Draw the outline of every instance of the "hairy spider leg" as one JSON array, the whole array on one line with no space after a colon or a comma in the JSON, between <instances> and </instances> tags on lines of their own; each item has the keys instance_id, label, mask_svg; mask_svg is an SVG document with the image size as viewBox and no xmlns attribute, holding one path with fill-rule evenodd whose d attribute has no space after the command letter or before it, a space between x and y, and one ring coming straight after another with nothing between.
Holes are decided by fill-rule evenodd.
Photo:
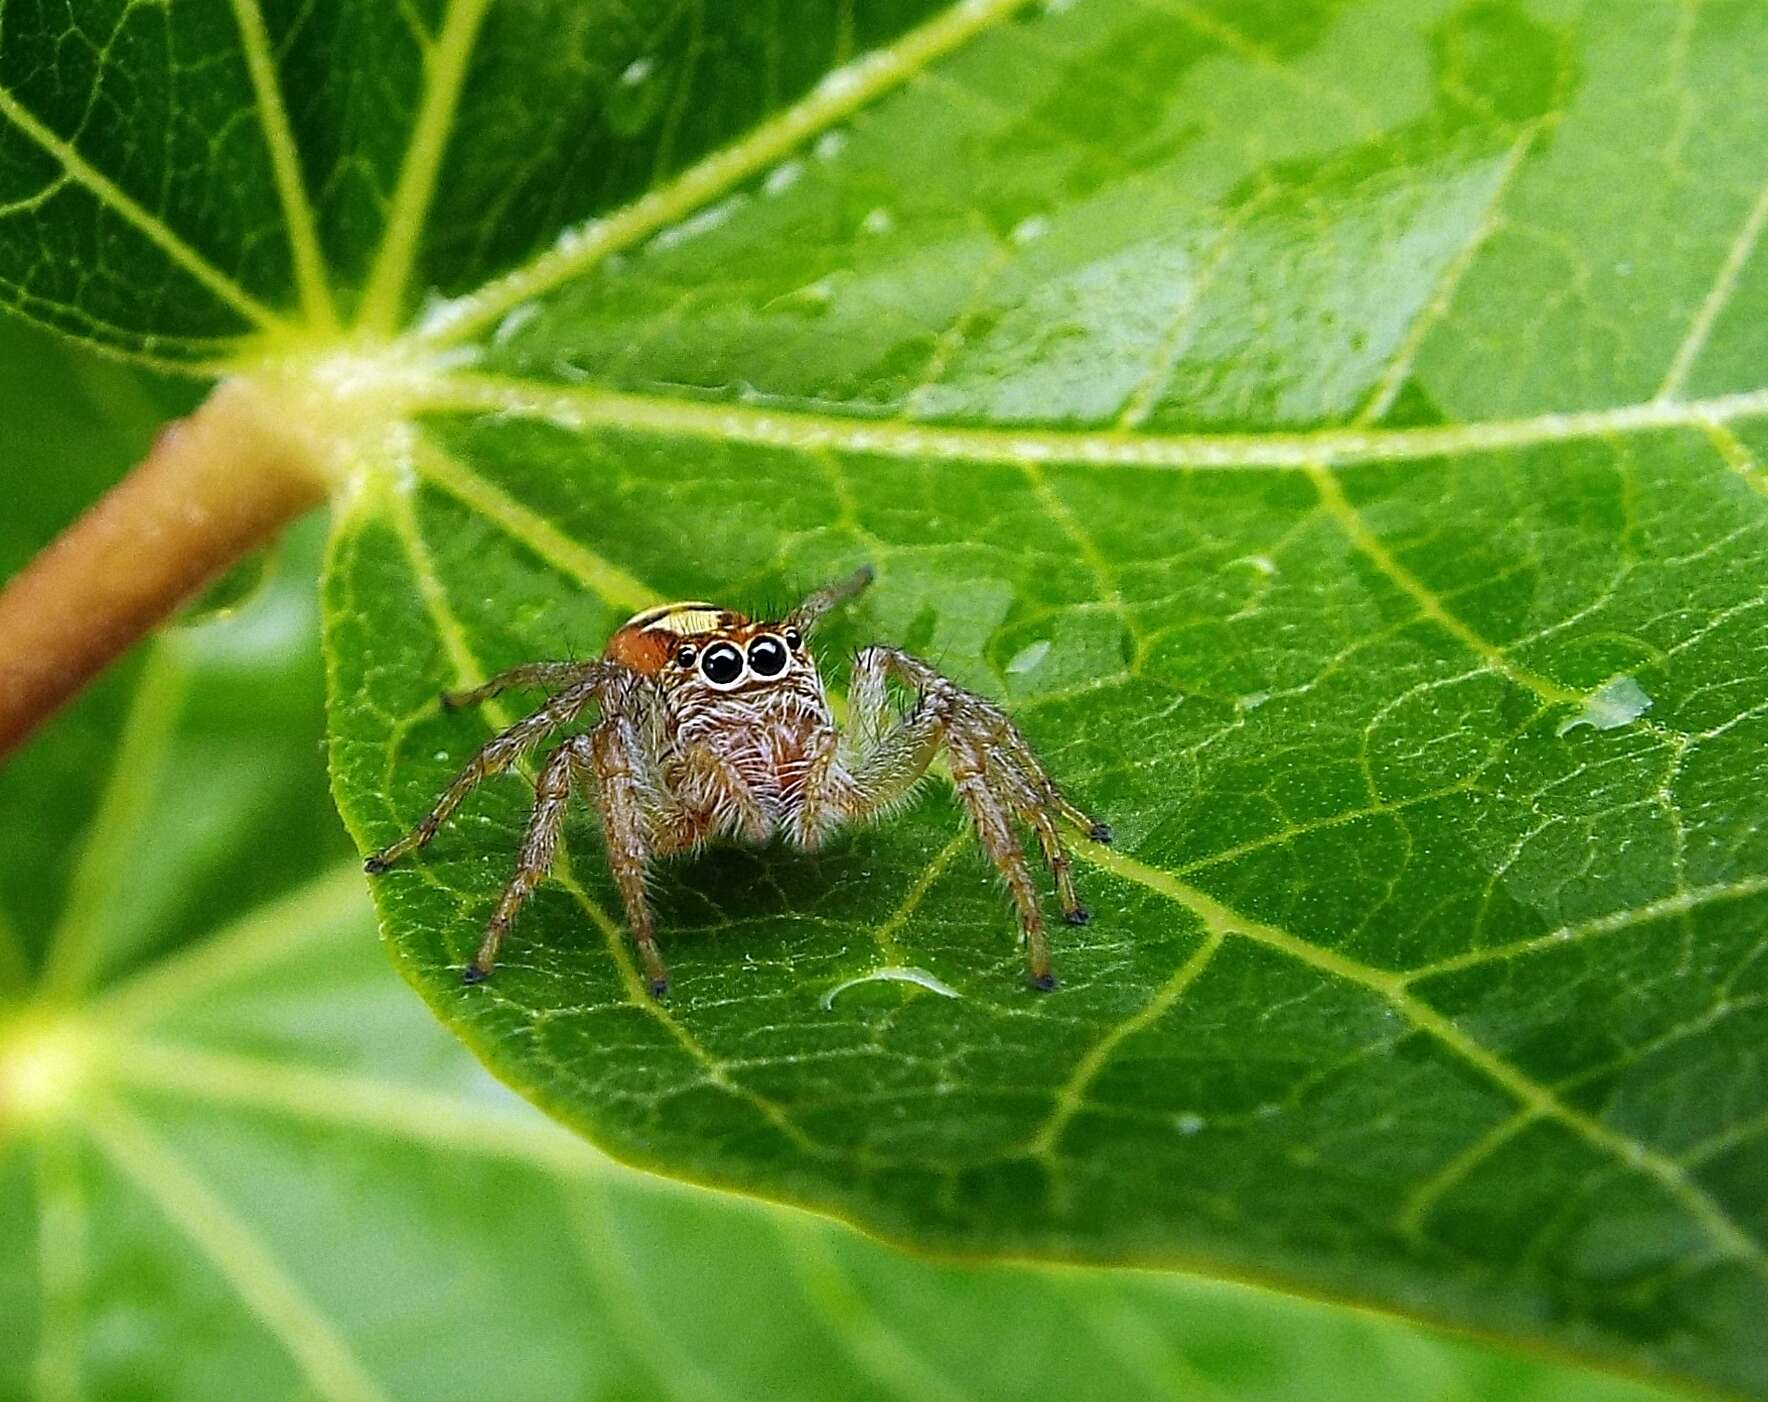
<instances>
[{"instance_id":1,"label":"hairy spider leg","mask_svg":"<svg viewBox=\"0 0 1768 1402\"><path fill-rule=\"evenodd\" d=\"M1029 980L1037 987L1045 990L1055 987L1052 955L1038 896L1019 838L1012 829L1011 812L998 788L989 782L982 753L964 727L948 724L945 739L956 794L967 811L985 853L1005 881L1014 904L1026 948Z\"/></svg>"},{"instance_id":2,"label":"hairy spider leg","mask_svg":"<svg viewBox=\"0 0 1768 1402\"><path fill-rule=\"evenodd\" d=\"M521 845L515 873L503 891L476 954L463 973L463 981L472 985L488 978L495 965L501 941L524 903L555 862L559 837L571 792L574 771L588 760L588 749L585 736L576 736L555 747L547 757L535 784L535 801Z\"/></svg>"},{"instance_id":3,"label":"hairy spider leg","mask_svg":"<svg viewBox=\"0 0 1768 1402\"><path fill-rule=\"evenodd\" d=\"M1011 719L998 712L983 719L994 722L989 734L994 743L984 756L1000 787L1018 799L1014 806L1022 820L1032 829L1053 876L1065 922L1082 926L1090 921L1090 912L1078 897L1072 874L1073 863L1054 817L1059 814L1095 835L1102 827L1064 799Z\"/></svg>"},{"instance_id":4,"label":"hairy spider leg","mask_svg":"<svg viewBox=\"0 0 1768 1402\"><path fill-rule=\"evenodd\" d=\"M668 992L669 975L657 945L646 885L646 869L657 852L649 834L653 826L668 824L674 805L664 805L652 778L642 737L628 716L611 716L589 735L590 753L586 777L597 789L608 862L644 966L651 996L660 998Z\"/></svg>"},{"instance_id":5,"label":"hairy spider leg","mask_svg":"<svg viewBox=\"0 0 1768 1402\"><path fill-rule=\"evenodd\" d=\"M430 811L408 835L367 859L366 870L378 873L428 841L478 783L509 768L546 733L572 721L593 702L600 704L604 718L592 732L565 741L550 752L536 783L536 796L514 874L500 897L476 955L462 975L467 983L481 982L491 974L502 941L525 901L556 861L559 836L573 783L599 795L609 860L655 996L666 992L668 977L656 945L644 887L644 869L653 855L662 855L648 835L651 829L682 835L685 817L678 804L662 794L643 740L651 692L629 668L600 662L540 663L512 669L469 691L444 699L458 705L476 703L511 687L571 682L570 688L494 737L467 764ZM679 839L662 843L668 851L681 844Z\"/></svg>"},{"instance_id":6,"label":"hairy spider leg","mask_svg":"<svg viewBox=\"0 0 1768 1402\"><path fill-rule=\"evenodd\" d=\"M403 837L367 858L363 866L369 873L381 873L411 852L426 846L467 796L481 782L507 770L550 731L573 720L605 691L613 673L630 676L623 670L596 663L590 672L586 663L586 677L492 738L473 756L417 825Z\"/></svg>"},{"instance_id":7,"label":"hairy spider leg","mask_svg":"<svg viewBox=\"0 0 1768 1402\"><path fill-rule=\"evenodd\" d=\"M997 707L956 685L919 659L897 648L875 646L864 649L856 660L850 697L850 731L844 742L844 763L815 769L818 792L805 794L805 820L824 826L872 817L896 807L913 789L942 747L949 756L955 790L988 857L1008 886L1025 942L1030 980L1040 988L1054 987L1053 963L1037 891L1012 821L1017 817L1032 828L1053 874L1065 919L1080 924L1089 918L1075 891L1070 860L1053 815L1060 815L1096 834L1103 828L1065 800L1015 727ZM888 682L893 676L916 692L915 707L907 717L896 716L888 699Z\"/></svg>"},{"instance_id":8,"label":"hairy spider leg","mask_svg":"<svg viewBox=\"0 0 1768 1402\"><path fill-rule=\"evenodd\" d=\"M592 678L605 669L603 663L591 661L542 661L519 666L500 673L474 688L458 692L442 692L440 701L444 711L452 711L479 704L511 689L536 687L556 691Z\"/></svg>"},{"instance_id":9,"label":"hairy spider leg","mask_svg":"<svg viewBox=\"0 0 1768 1402\"><path fill-rule=\"evenodd\" d=\"M1113 839L1112 830L1108 824L1092 818L1067 799L1057 788L1015 724L1003 713L1000 718L1004 727L1003 739L1024 772L1041 780L1042 807L1048 812L1054 812L1076 827L1084 830L1091 841L1109 846Z\"/></svg>"}]
</instances>

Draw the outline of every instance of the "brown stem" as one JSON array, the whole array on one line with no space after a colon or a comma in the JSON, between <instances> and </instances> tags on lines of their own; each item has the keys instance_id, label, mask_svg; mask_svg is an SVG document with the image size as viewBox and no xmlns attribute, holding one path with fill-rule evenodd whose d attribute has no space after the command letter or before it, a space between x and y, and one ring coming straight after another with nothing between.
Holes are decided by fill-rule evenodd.
<instances>
[{"instance_id":1,"label":"brown stem","mask_svg":"<svg viewBox=\"0 0 1768 1402\"><path fill-rule=\"evenodd\" d=\"M279 424L248 385L224 383L196 412L164 429L147 457L0 590L0 758L5 756L101 670L216 576L284 525L325 500L327 486L296 426Z\"/></svg>"}]
</instances>

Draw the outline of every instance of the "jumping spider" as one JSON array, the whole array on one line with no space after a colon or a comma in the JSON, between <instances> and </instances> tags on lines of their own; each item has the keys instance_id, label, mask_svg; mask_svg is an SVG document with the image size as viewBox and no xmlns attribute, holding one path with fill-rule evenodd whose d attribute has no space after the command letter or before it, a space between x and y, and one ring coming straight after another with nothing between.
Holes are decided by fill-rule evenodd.
<instances>
[{"instance_id":1,"label":"jumping spider","mask_svg":"<svg viewBox=\"0 0 1768 1402\"><path fill-rule=\"evenodd\" d=\"M918 659L892 646L869 646L856 655L848 731L838 732L806 638L821 618L868 586L874 571L865 566L844 580L814 592L778 622L760 622L701 601L643 610L612 635L600 661L534 663L506 671L474 689L441 698L448 710L479 703L513 687L545 687L552 698L482 747L409 834L366 859L365 869L376 874L426 844L480 781L506 770L548 733L572 724L593 704L600 721L554 747L542 766L515 874L503 892L464 981L488 979L509 925L552 863L573 782L599 807L609 861L655 997L669 988L645 892L648 863L723 836L761 845L777 833L810 850L845 823L887 815L903 805L942 747L948 758L953 784L986 853L1008 885L1026 947L1030 981L1043 990L1055 985L1044 916L1013 820L1029 826L1053 875L1063 915L1070 924L1086 923L1057 819L1065 819L1105 843L1111 832L1064 799L1010 719L995 705L961 688ZM903 716L886 694L892 677L916 694L913 708Z\"/></svg>"}]
</instances>

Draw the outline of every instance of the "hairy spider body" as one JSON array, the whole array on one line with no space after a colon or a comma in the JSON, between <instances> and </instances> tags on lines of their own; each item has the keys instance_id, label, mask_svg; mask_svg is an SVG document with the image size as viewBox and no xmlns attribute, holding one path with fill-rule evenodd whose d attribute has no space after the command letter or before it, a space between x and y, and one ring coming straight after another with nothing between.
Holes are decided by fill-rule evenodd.
<instances>
[{"instance_id":1,"label":"hairy spider body","mask_svg":"<svg viewBox=\"0 0 1768 1402\"><path fill-rule=\"evenodd\" d=\"M469 692L443 695L443 707L455 710L517 687L545 687L551 699L484 745L410 833L364 862L373 874L426 844L477 783L510 767L549 733L569 727L594 706L599 720L551 749L535 781L536 797L517 863L464 977L471 984L490 976L501 941L527 897L552 866L566 806L575 787L599 810L609 862L655 997L666 993L669 979L657 945L644 882L649 863L718 838L760 845L777 836L810 850L843 824L886 816L907 801L939 751L945 750L955 789L985 852L1007 883L1025 942L1030 979L1040 989L1055 983L1038 893L1014 826L1030 828L1051 871L1065 920L1085 923L1059 821L1080 825L1098 842L1111 835L1064 799L1010 719L993 704L958 686L906 652L886 646L867 647L855 658L848 732L838 730L807 637L821 617L865 588L874 576L868 567L809 596L782 620L764 623L702 601L669 604L640 612L614 633L597 662L536 662L501 674ZM891 680L915 695L906 715L889 698Z\"/></svg>"}]
</instances>

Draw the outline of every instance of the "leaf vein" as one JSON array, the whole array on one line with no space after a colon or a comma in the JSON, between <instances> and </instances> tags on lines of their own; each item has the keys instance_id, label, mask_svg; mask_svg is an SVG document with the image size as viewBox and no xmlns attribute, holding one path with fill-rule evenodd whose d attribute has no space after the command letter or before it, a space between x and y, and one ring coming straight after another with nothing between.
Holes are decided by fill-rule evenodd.
<instances>
[{"instance_id":1,"label":"leaf vein","mask_svg":"<svg viewBox=\"0 0 1768 1402\"><path fill-rule=\"evenodd\" d=\"M934 884L971 840L968 828L961 828L928 863L906 893L895 911L881 923L868 927L870 935L889 966L900 967L908 963L895 939L896 932L904 927Z\"/></svg>"},{"instance_id":2,"label":"leaf vein","mask_svg":"<svg viewBox=\"0 0 1768 1402\"><path fill-rule=\"evenodd\" d=\"M1413 1025L1525 1107L1562 1124L1626 1168L1654 1179L1721 1247L1768 1276L1768 1251L1672 1158L1563 1102L1553 1091L1475 1039L1425 1001L1407 991L1405 977L1369 966L1282 929L1248 917L1161 869L1088 842L1079 848L1092 863L1176 902L1200 918L1208 928L1241 937L1287 955L1318 970L1380 993Z\"/></svg>"},{"instance_id":3,"label":"leaf vein","mask_svg":"<svg viewBox=\"0 0 1768 1402\"><path fill-rule=\"evenodd\" d=\"M375 332L389 332L395 324L415 264L425 217L429 211L477 35L491 0L451 0L435 44L423 51L423 94L392 197L385 229L365 286L356 321L362 327Z\"/></svg>"},{"instance_id":4,"label":"leaf vein","mask_svg":"<svg viewBox=\"0 0 1768 1402\"><path fill-rule=\"evenodd\" d=\"M1205 921L1205 936L1197 949L1136 1013L1115 1024L1078 1060L1068 1080L1057 1089L1052 1110L1027 1142L1027 1152L1046 1160L1052 1160L1064 1130L1078 1112L1086 1107L1086 1093L1125 1041L1161 1020L1205 971L1225 941L1225 931Z\"/></svg>"},{"instance_id":5,"label":"leaf vein","mask_svg":"<svg viewBox=\"0 0 1768 1402\"><path fill-rule=\"evenodd\" d=\"M1746 216L1715 276L1714 283L1698 309L1684 337L1672 357L1656 396L1660 400L1673 400L1682 390L1718 319L1732 298L1745 266L1753 254L1768 223L1768 185L1764 185Z\"/></svg>"},{"instance_id":6,"label":"leaf vein","mask_svg":"<svg viewBox=\"0 0 1768 1402\"><path fill-rule=\"evenodd\" d=\"M1710 885L1680 892L1638 907L1564 926L1540 935L1465 952L1407 971L1404 976L1410 983L1433 978L1497 960L1512 959L1543 950L1563 947L1595 936L1622 931L1641 924L1688 913L1707 904L1741 899L1768 891L1768 877L1752 877L1729 883Z\"/></svg>"},{"instance_id":7,"label":"leaf vein","mask_svg":"<svg viewBox=\"0 0 1768 1402\"><path fill-rule=\"evenodd\" d=\"M612 606L636 612L661 601L659 593L587 547L445 452L427 442L417 454L415 464L421 478L497 525L506 535L528 547L548 564L571 577Z\"/></svg>"},{"instance_id":8,"label":"leaf vein","mask_svg":"<svg viewBox=\"0 0 1768 1402\"><path fill-rule=\"evenodd\" d=\"M937 1398L950 1402L964 1402L968 1396L908 1343L898 1329L880 1311L869 1294L856 1288L834 1254L823 1226L798 1217L778 1217L773 1224L782 1241L784 1255L808 1302L829 1318L831 1339L848 1354L860 1371L887 1395L917 1400Z\"/></svg>"},{"instance_id":9,"label":"leaf vein","mask_svg":"<svg viewBox=\"0 0 1768 1402\"><path fill-rule=\"evenodd\" d=\"M1379 421L1387 414L1409 375L1426 337L1447 313L1466 274L1499 225L1502 207L1543 125L1539 122L1529 124L1508 150L1501 163L1496 182L1466 242L1446 267L1431 297L1408 326L1395 355L1378 380L1368 401L1352 422L1360 426Z\"/></svg>"},{"instance_id":10,"label":"leaf vein","mask_svg":"<svg viewBox=\"0 0 1768 1402\"><path fill-rule=\"evenodd\" d=\"M371 914L359 863L352 860L332 868L165 958L109 989L86 1008L91 1015L115 1022L140 1025L154 1022L187 1005L206 992L314 941L332 938L350 928L352 916L367 921Z\"/></svg>"},{"instance_id":11,"label":"leaf vein","mask_svg":"<svg viewBox=\"0 0 1768 1402\"><path fill-rule=\"evenodd\" d=\"M1423 615L1476 654L1489 669L1516 685L1528 690L1548 705L1583 704L1587 697L1511 660L1504 651L1478 633L1447 607L1440 597L1391 553L1346 497L1335 475L1318 465L1305 469L1317 492L1322 505L1355 547L1414 602Z\"/></svg>"},{"instance_id":12,"label":"leaf vein","mask_svg":"<svg viewBox=\"0 0 1768 1402\"><path fill-rule=\"evenodd\" d=\"M66 175L154 243L177 265L249 321L268 331L282 327L282 318L220 270L163 222L89 163L77 150L23 107L9 90L0 86L0 114L60 164Z\"/></svg>"},{"instance_id":13,"label":"leaf vein","mask_svg":"<svg viewBox=\"0 0 1768 1402\"><path fill-rule=\"evenodd\" d=\"M42 983L49 992L64 996L81 991L100 955L95 945L124 876L113 855L146 818L154 785L170 748L189 679L188 668L171 643L161 639L151 647L124 720L111 770L83 839L59 920L49 934L43 960Z\"/></svg>"},{"instance_id":14,"label":"leaf vein","mask_svg":"<svg viewBox=\"0 0 1768 1402\"><path fill-rule=\"evenodd\" d=\"M291 129L259 0L231 0L254 92L261 125L282 210L302 307L312 327L323 332L335 331L337 323L313 209L306 190L297 145Z\"/></svg>"},{"instance_id":15,"label":"leaf vein","mask_svg":"<svg viewBox=\"0 0 1768 1402\"><path fill-rule=\"evenodd\" d=\"M909 79L1023 7L1029 0L960 0L921 26L829 75L801 100L625 207L572 230L532 261L442 308L415 331L413 339L427 345L447 344L471 335L510 310L585 271L606 256L627 247L676 222Z\"/></svg>"},{"instance_id":16,"label":"leaf vein","mask_svg":"<svg viewBox=\"0 0 1768 1402\"><path fill-rule=\"evenodd\" d=\"M87 1217L86 1204L71 1145L64 1135L52 1129L37 1140L35 1158L38 1211L38 1267L43 1300L41 1334L31 1373L40 1402L76 1402L82 1397L80 1336L82 1331L83 1297L88 1271L86 1247Z\"/></svg>"},{"instance_id":17,"label":"leaf vein","mask_svg":"<svg viewBox=\"0 0 1768 1402\"><path fill-rule=\"evenodd\" d=\"M1560 443L1681 429L1768 417L1768 388L1695 401L1649 402L1507 420L1481 420L1460 425L1396 428L1327 428L1293 433L1131 434L1110 430L951 427L733 404L709 404L596 388L549 385L489 374L455 371L432 374L412 387L409 408L422 412L498 413L546 421L578 432L601 428L750 444L808 453L818 450L939 462L1072 464L1102 468L1242 470L1327 468L1370 463L1417 461L1452 455L1501 452Z\"/></svg>"},{"instance_id":18,"label":"leaf vein","mask_svg":"<svg viewBox=\"0 0 1768 1402\"><path fill-rule=\"evenodd\" d=\"M85 1123L89 1136L126 1178L135 1184L229 1284L246 1310L278 1340L314 1391L331 1402L385 1402L385 1396L330 1320L326 1319L283 1269L270 1250L206 1183L134 1114L114 1102L99 1105Z\"/></svg>"},{"instance_id":19,"label":"leaf vein","mask_svg":"<svg viewBox=\"0 0 1768 1402\"><path fill-rule=\"evenodd\" d=\"M139 1090L190 1097L218 1105L267 1112L304 1123L365 1132L429 1150L463 1151L523 1164L556 1178L606 1177L622 1171L580 1139L538 1115L510 1115L493 1101L476 1107L461 1097L340 1071L299 1066L179 1044L130 1038L111 1048L104 1067L111 1080Z\"/></svg>"},{"instance_id":20,"label":"leaf vein","mask_svg":"<svg viewBox=\"0 0 1768 1402\"><path fill-rule=\"evenodd\" d=\"M1703 429L1723 462L1744 481L1747 486L1759 495L1768 497L1768 473L1740 437L1723 423L1715 421L1701 424Z\"/></svg>"},{"instance_id":21,"label":"leaf vein","mask_svg":"<svg viewBox=\"0 0 1768 1402\"><path fill-rule=\"evenodd\" d=\"M1424 1245L1428 1240L1424 1224L1434 1206L1480 1164L1489 1158L1525 1128L1538 1121L1539 1114L1533 1107L1519 1107L1492 1126L1407 1195L1396 1215L1395 1224L1402 1234L1417 1244Z\"/></svg>"}]
</instances>

